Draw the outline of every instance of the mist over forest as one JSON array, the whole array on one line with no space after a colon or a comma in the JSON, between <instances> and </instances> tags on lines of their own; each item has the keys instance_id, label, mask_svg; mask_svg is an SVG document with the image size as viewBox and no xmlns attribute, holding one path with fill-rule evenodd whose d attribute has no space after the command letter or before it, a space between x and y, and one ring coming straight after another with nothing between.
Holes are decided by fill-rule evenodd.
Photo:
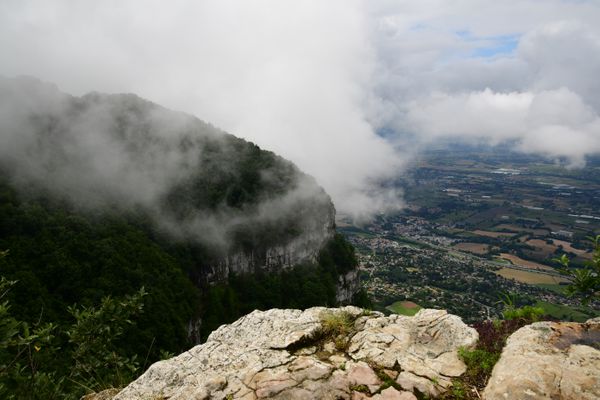
<instances>
[{"instance_id":1,"label":"mist over forest","mask_svg":"<svg viewBox=\"0 0 600 400\"><path fill-rule=\"evenodd\" d=\"M61 92L53 85L26 77L0 80L0 165L7 178L24 194L34 195L41 190L77 209L90 212L104 212L108 210L143 213L162 231L180 239L195 240L226 251L247 231L278 231L274 225L285 221L287 231L313 231L330 212L330 199L312 178L300 172L294 165L271 153L262 152L258 147L223 132L189 115L168 110L131 94L115 95L91 93L78 98Z\"/></svg>"}]
</instances>

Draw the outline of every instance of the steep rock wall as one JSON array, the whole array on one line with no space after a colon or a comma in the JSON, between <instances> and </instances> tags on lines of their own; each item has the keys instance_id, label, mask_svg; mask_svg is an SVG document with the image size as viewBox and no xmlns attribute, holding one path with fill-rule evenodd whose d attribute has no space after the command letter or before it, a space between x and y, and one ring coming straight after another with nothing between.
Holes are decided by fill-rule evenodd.
<instances>
[{"instance_id":1,"label":"steep rock wall","mask_svg":"<svg viewBox=\"0 0 600 400\"><path fill-rule=\"evenodd\" d=\"M323 220L314 220L299 237L293 239L289 242L271 247L254 249L250 251L239 251L226 255L220 260L206 267L207 274L206 278L209 283L226 280L230 274L241 274L252 273L258 270L273 271L289 269L299 264L317 262L319 252L328 241L333 238L335 231L334 225L335 211L332 205L327 213L323 213Z\"/></svg>"},{"instance_id":2,"label":"steep rock wall","mask_svg":"<svg viewBox=\"0 0 600 400\"><path fill-rule=\"evenodd\" d=\"M347 304L351 303L355 294L359 292L361 288L359 276L359 272L358 268L339 276L336 291L336 299L339 304Z\"/></svg>"}]
</instances>

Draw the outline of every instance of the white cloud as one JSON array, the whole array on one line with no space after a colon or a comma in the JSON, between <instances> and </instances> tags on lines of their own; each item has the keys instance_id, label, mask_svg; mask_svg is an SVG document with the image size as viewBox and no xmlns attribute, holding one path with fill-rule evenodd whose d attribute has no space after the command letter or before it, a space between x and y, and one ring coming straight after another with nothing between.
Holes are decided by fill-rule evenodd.
<instances>
[{"instance_id":1,"label":"white cloud","mask_svg":"<svg viewBox=\"0 0 600 400\"><path fill-rule=\"evenodd\" d=\"M0 47L4 54L0 75L31 74L56 83L65 91L78 94L93 90L112 92L133 92L169 107L190 112L236 135L249 139L294 161L302 169L315 176L333 197L339 210L356 214L370 213L381 205L394 206L387 194L384 203L379 196L378 182L394 173L402 162L391 146L377 135L367 121L363 104L370 91L375 58L368 34L368 23L363 5L358 1L314 1L292 2L266 1L183 1L163 2L144 1L87 2L53 1L16 1L4 3L0 18Z\"/></svg>"},{"instance_id":2,"label":"white cloud","mask_svg":"<svg viewBox=\"0 0 600 400\"><path fill-rule=\"evenodd\" d=\"M371 118L377 126L392 126L399 131L412 134L412 138L423 145L442 138L493 143L512 141L518 150L568 158L573 166L583 166L586 155L599 153L600 81L596 78L600 72L600 28L595 21L600 20L600 2L533 1L458 1L453 3L432 0L421 6L406 7L390 1L374 13L373 36L380 54L378 67L383 78L376 83L380 97L372 108ZM510 51L511 41L515 42L514 50Z\"/></svg>"},{"instance_id":3,"label":"white cloud","mask_svg":"<svg viewBox=\"0 0 600 400\"><path fill-rule=\"evenodd\" d=\"M412 130L420 132L423 137L429 137L433 138L442 136L473 137L489 136L497 141L508 139L521 132L528 110L533 98L532 93L494 93L489 88L483 91L452 95L444 93L434 93L426 97L410 102L408 106L407 121Z\"/></svg>"},{"instance_id":4,"label":"white cloud","mask_svg":"<svg viewBox=\"0 0 600 400\"><path fill-rule=\"evenodd\" d=\"M309 1L259 0L251 2L235 0L194 1L114 0L100 2L57 0L4 0L0 5L0 75L30 74L58 84L63 90L78 95L88 91L133 92L171 108L190 112L236 135L245 137L294 161L313 176L331 193L339 210L360 214L399 204L392 192L380 190L379 183L402 172L403 164L413 151L433 139L446 136L488 141L515 140L521 150L568 157L579 166L586 155L597 151L600 92L600 5L597 1L531 0L447 0ZM415 142L405 143L402 152L374 133L381 127L411 134Z\"/></svg>"},{"instance_id":5,"label":"white cloud","mask_svg":"<svg viewBox=\"0 0 600 400\"><path fill-rule=\"evenodd\" d=\"M421 133L421 140L434 141L441 137L453 137L463 140L485 140L492 144L497 144L504 141L514 141L520 151L539 153L553 157L568 157L572 166L583 166L585 154L600 153L600 116L575 93L565 88L538 92L521 92L499 93L487 89L483 91L452 95L446 94L434 94L409 103L407 108L406 121L408 129Z\"/></svg>"},{"instance_id":6,"label":"white cloud","mask_svg":"<svg viewBox=\"0 0 600 400\"><path fill-rule=\"evenodd\" d=\"M582 96L586 102L594 106L600 112L600 80L593 78L600 73L600 31L577 21L568 20L555 22L543 25L527 33L521 41L518 51L518 57L526 62L533 74L530 85L535 90L553 89L557 87L567 87Z\"/></svg>"}]
</instances>

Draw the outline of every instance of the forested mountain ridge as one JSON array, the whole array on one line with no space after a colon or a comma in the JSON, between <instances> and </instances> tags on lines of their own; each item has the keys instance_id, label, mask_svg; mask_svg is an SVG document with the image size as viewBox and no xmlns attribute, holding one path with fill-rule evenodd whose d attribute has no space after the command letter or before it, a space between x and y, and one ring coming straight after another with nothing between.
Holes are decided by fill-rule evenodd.
<instances>
[{"instance_id":1,"label":"forested mountain ridge","mask_svg":"<svg viewBox=\"0 0 600 400\"><path fill-rule=\"evenodd\" d=\"M120 345L123 352L157 360L159 350L181 351L224 322L229 322L254 308L334 305L342 276L357 267L353 249L341 236L335 234L334 208L330 198L316 182L288 161L253 144L223 132L191 116L171 111L133 95L109 95L93 93L78 98L60 92L56 87L30 78L0 79L0 250L9 250L8 255L0 259L0 275L17 282L8 294L13 316L29 322L70 320L66 308L74 303L91 306L106 296L125 296L145 287L144 312Z\"/></svg>"},{"instance_id":2,"label":"forested mountain ridge","mask_svg":"<svg viewBox=\"0 0 600 400\"><path fill-rule=\"evenodd\" d=\"M250 143L223 132L191 116L170 111L133 95L107 95L92 93L79 98L63 94L53 87L30 78L0 81L0 128L2 132L0 152L0 165L11 182L22 192L29 187L36 194L43 190L53 198L62 200L80 210L94 212L107 209L142 212L162 232L176 238L206 244L216 258L239 251L256 253L257 246L272 247L287 244L293 240L312 241L303 236L317 234L316 242L332 235L334 210L330 198L312 178L302 173L291 163Z\"/></svg>"}]
</instances>

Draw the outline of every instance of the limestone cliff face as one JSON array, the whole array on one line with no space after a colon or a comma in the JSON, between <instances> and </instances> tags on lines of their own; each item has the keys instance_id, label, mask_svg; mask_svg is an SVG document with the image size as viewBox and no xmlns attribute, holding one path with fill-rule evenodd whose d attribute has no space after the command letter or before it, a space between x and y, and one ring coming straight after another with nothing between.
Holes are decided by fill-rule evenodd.
<instances>
[{"instance_id":1,"label":"limestone cliff face","mask_svg":"<svg viewBox=\"0 0 600 400\"><path fill-rule=\"evenodd\" d=\"M332 204L323 203L326 208L320 210L318 219L312 216L310 221L304 226L302 234L288 241L271 247L259 247L250 251L237 251L226 255L218 261L207 267L207 281L212 282L226 279L231 274L241 274L250 273L260 270L274 271L282 269L288 269L300 264L316 262L320 249L335 235L335 210ZM355 288L353 294L359 291Z\"/></svg>"},{"instance_id":2,"label":"limestone cliff face","mask_svg":"<svg viewBox=\"0 0 600 400\"><path fill-rule=\"evenodd\" d=\"M229 325L222 326L211 334L207 342L169 360L159 362L151 366L147 372L120 392L114 399L140 399L167 398L171 400L196 399L357 399L363 398L413 400L417 391L434 397L451 385L451 378L463 374L466 367L457 355L458 348L473 346L478 338L476 331L468 327L457 317L440 310L422 310L414 317L393 315L388 317L350 306L339 309L313 308L306 310L282 310L256 311Z\"/></svg>"},{"instance_id":3,"label":"limestone cliff face","mask_svg":"<svg viewBox=\"0 0 600 400\"><path fill-rule=\"evenodd\" d=\"M337 304L347 304L351 302L355 294L359 292L361 288L358 268L348 272L345 274L338 277L336 296Z\"/></svg>"}]
</instances>

